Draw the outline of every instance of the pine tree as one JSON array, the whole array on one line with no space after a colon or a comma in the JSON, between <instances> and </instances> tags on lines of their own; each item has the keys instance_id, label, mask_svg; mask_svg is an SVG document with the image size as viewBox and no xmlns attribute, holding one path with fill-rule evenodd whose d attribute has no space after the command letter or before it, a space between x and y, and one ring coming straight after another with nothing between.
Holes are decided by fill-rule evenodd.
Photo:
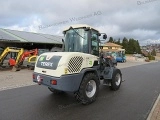
<instances>
[{"instance_id":1,"label":"pine tree","mask_svg":"<svg viewBox=\"0 0 160 120\"><path fill-rule=\"evenodd\" d=\"M133 40L135 39L131 38L128 40L125 36L123 39L121 44L121 42L120 37L118 40L114 40L112 39L114 38L110 37L108 42L110 42L124 46L121 48L125 49L127 54L131 54L136 53L141 54L141 51L140 46L138 40Z\"/></svg>"},{"instance_id":2,"label":"pine tree","mask_svg":"<svg viewBox=\"0 0 160 120\"><path fill-rule=\"evenodd\" d=\"M114 40L115 42L113 43L120 45L121 45L120 37L118 40Z\"/></svg>"},{"instance_id":3,"label":"pine tree","mask_svg":"<svg viewBox=\"0 0 160 120\"><path fill-rule=\"evenodd\" d=\"M108 42L114 43L113 37L110 37Z\"/></svg>"},{"instance_id":4,"label":"pine tree","mask_svg":"<svg viewBox=\"0 0 160 120\"><path fill-rule=\"evenodd\" d=\"M141 54L141 51L140 46L138 40L135 40L132 38L129 39L128 48L128 53L131 54L136 53Z\"/></svg>"},{"instance_id":5,"label":"pine tree","mask_svg":"<svg viewBox=\"0 0 160 120\"><path fill-rule=\"evenodd\" d=\"M135 49L135 44L134 40L130 38L128 44L128 53L131 54L136 53L136 49L135 51L136 47Z\"/></svg>"},{"instance_id":6,"label":"pine tree","mask_svg":"<svg viewBox=\"0 0 160 120\"><path fill-rule=\"evenodd\" d=\"M127 54L128 52L128 40L125 36L122 41L123 50L124 49L125 49Z\"/></svg>"},{"instance_id":7,"label":"pine tree","mask_svg":"<svg viewBox=\"0 0 160 120\"><path fill-rule=\"evenodd\" d=\"M117 42L118 45L121 45L120 37Z\"/></svg>"},{"instance_id":8,"label":"pine tree","mask_svg":"<svg viewBox=\"0 0 160 120\"><path fill-rule=\"evenodd\" d=\"M141 50L138 40L137 41L138 51L137 51L140 55L142 53Z\"/></svg>"}]
</instances>

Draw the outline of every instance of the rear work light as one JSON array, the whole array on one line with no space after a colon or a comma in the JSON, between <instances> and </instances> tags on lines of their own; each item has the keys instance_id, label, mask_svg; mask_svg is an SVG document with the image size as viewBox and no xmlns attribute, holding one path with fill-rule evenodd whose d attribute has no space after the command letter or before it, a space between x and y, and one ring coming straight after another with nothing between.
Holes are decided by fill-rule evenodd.
<instances>
[{"instance_id":1,"label":"rear work light","mask_svg":"<svg viewBox=\"0 0 160 120\"><path fill-rule=\"evenodd\" d=\"M55 80L51 80L51 84L53 85L57 85L57 81Z\"/></svg>"},{"instance_id":2,"label":"rear work light","mask_svg":"<svg viewBox=\"0 0 160 120\"><path fill-rule=\"evenodd\" d=\"M37 75L37 81L40 86L43 80L43 78L39 75Z\"/></svg>"}]
</instances>

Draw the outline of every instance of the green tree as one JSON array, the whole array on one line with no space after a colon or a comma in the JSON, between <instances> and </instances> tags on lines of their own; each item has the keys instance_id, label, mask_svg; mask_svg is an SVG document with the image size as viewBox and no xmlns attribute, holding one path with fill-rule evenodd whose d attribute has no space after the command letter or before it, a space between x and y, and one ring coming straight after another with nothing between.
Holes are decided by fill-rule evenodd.
<instances>
[{"instance_id":1,"label":"green tree","mask_svg":"<svg viewBox=\"0 0 160 120\"><path fill-rule=\"evenodd\" d=\"M123 50L124 49L125 49L127 54L128 52L128 40L125 36L122 41Z\"/></svg>"},{"instance_id":2,"label":"green tree","mask_svg":"<svg viewBox=\"0 0 160 120\"><path fill-rule=\"evenodd\" d=\"M121 45L121 44L120 37L117 41L116 39L114 43L120 45Z\"/></svg>"},{"instance_id":3,"label":"green tree","mask_svg":"<svg viewBox=\"0 0 160 120\"><path fill-rule=\"evenodd\" d=\"M110 37L108 42L114 43L113 37Z\"/></svg>"},{"instance_id":4,"label":"green tree","mask_svg":"<svg viewBox=\"0 0 160 120\"><path fill-rule=\"evenodd\" d=\"M117 42L118 45L121 45L120 37Z\"/></svg>"},{"instance_id":5,"label":"green tree","mask_svg":"<svg viewBox=\"0 0 160 120\"><path fill-rule=\"evenodd\" d=\"M133 38L130 38L128 44L128 53L131 54L136 53L141 54L141 51L140 46L138 40L134 40Z\"/></svg>"},{"instance_id":6,"label":"green tree","mask_svg":"<svg viewBox=\"0 0 160 120\"><path fill-rule=\"evenodd\" d=\"M128 44L128 53L131 54L136 53L135 48L136 50L135 46L135 43L133 39L130 38Z\"/></svg>"},{"instance_id":7,"label":"green tree","mask_svg":"<svg viewBox=\"0 0 160 120\"><path fill-rule=\"evenodd\" d=\"M137 53L141 54L142 53L141 50L138 40L136 41L137 43Z\"/></svg>"},{"instance_id":8,"label":"green tree","mask_svg":"<svg viewBox=\"0 0 160 120\"><path fill-rule=\"evenodd\" d=\"M151 53L153 56L156 56L156 50L154 48Z\"/></svg>"},{"instance_id":9,"label":"green tree","mask_svg":"<svg viewBox=\"0 0 160 120\"><path fill-rule=\"evenodd\" d=\"M116 39L115 42L114 42L113 38L110 38L109 42L110 41L111 41L117 44L124 46L121 48L125 49L127 54L130 54L137 53L141 54L141 51L140 46L138 40L136 40L132 38L131 38L128 40L125 36L122 41L122 42L121 44L120 37L117 41Z\"/></svg>"}]
</instances>

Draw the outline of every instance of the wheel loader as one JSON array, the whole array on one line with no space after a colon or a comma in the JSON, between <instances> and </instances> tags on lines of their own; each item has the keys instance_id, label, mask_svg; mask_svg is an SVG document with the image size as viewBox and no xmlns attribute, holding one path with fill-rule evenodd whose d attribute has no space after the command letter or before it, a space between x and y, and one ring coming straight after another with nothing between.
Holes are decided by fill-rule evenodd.
<instances>
[{"instance_id":1,"label":"wheel loader","mask_svg":"<svg viewBox=\"0 0 160 120\"><path fill-rule=\"evenodd\" d=\"M95 101L97 97L99 90L100 83L103 83L103 85L107 85L110 89L115 91L119 89L121 85L122 79L122 74L120 70L113 65L112 61L108 58L104 58L103 54L100 54L100 50L99 46L100 42L99 37L103 35L103 39L107 39L107 35L101 33L96 29L88 25L83 24L79 24L75 25L72 25L62 31L65 37L63 46L63 52L50 52L41 54L37 59L34 70L33 75L33 82L37 83L37 84L46 86L52 93L59 94L65 92L70 92L74 93L76 99L80 102L85 105L89 104Z\"/></svg>"}]
</instances>

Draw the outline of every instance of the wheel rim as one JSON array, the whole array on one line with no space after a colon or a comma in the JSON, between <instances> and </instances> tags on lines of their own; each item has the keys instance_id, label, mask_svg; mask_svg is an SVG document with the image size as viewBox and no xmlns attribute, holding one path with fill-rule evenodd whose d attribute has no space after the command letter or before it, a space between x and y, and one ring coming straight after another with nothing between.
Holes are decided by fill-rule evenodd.
<instances>
[{"instance_id":1,"label":"wheel rim","mask_svg":"<svg viewBox=\"0 0 160 120\"><path fill-rule=\"evenodd\" d=\"M119 73L117 73L115 80L116 85L119 86L121 82L121 77Z\"/></svg>"},{"instance_id":2,"label":"wheel rim","mask_svg":"<svg viewBox=\"0 0 160 120\"><path fill-rule=\"evenodd\" d=\"M87 97L91 98L92 97L93 97L96 91L96 82L94 80L90 80L87 84L86 89L86 93Z\"/></svg>"}]
</instances>

